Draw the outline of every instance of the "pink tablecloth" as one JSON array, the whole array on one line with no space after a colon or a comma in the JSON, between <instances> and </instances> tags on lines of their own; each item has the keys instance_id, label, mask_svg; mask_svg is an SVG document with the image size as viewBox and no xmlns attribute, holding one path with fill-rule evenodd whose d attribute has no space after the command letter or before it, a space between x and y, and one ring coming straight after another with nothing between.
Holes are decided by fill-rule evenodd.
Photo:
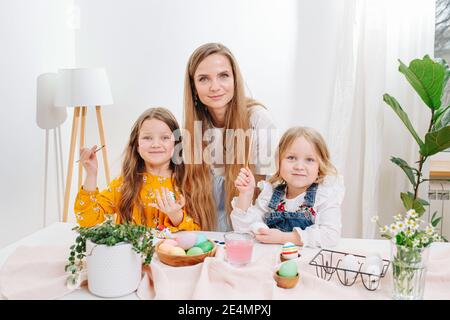
<instances>
[{"instance_id":1,"label":"pink tablecloth","mask_svg":"<svg viewBox=\"0 0 450 320\"><path fill-rule=\"evenodd\" d=\"M204 263L187 267L172 267L162 264L156 255L151 264L151 270L144 273L137 294L140 299L305 299L391 299L392 283L391 269L381 281L380 286L376 291L367 291L359 279L353 286L344 287L334 275L329 282L318 278L314 267L309 265L309 258L303 257L297 260L300 276L297 286L291 289L282 289L277 286L272 277L278 263L279 248L272 246L259 246L254 255L253 262L245 267L233 267L224 260L224 248L219 247L215 258L207 258ZM0 292L6 299L57 299L71 292L65 285L66 274L64 270L69 250L68 246L21 246L11 255L0 270ZM425 290L424 299L450 299L450 247L447 246L431 251Z\"/></svg>"}]
</instances>

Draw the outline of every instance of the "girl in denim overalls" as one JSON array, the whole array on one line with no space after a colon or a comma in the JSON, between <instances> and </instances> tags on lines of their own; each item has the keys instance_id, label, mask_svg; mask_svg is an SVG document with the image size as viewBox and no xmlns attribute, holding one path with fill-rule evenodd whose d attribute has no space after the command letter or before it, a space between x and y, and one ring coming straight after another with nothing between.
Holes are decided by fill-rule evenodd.
<instances>
[{"instance_id":1,"label":"girl in denim overalls","mask_svg":"<svg viewBox=\"0 0 450 320\"><path fill-rule=\"evenodd\" d=\"M301 246L320 247L337 245L341 232L341 214L340 207L345 191L341 177L337 175L334 167L331 163L327 147L321 135L312 128L300 127L293 127L284 134L279 143L277 153L277 173L267 182L262 180L258 185L262 191L252 206L252 197L255 186L255 180L250 170L242 168L235 181L235 185L239 192L239 196L233 199L231 218L234 230L247 232L252 230L256 235L256 239L264 243L279 243L292 242Z\"/></svg>"}]
</instances>

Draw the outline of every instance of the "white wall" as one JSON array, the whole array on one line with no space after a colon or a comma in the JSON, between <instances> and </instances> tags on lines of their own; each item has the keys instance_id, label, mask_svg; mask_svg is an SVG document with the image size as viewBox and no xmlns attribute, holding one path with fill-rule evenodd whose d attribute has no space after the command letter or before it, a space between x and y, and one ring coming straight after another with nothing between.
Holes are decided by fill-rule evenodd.
<instances>
[{"instance_id":1,"label":"white wall","mask_svg":"<svg viewBox=\"0 0 450 320\"><path fill-rule=\"evenodd\" d=\"M267 105L280 132L293 125L306 125L315 127L327 137L336 61L335 50L339 36L337 27L344 16L345 1L315 0L229 0L225 1L199 0L65 0L0 0L0 132L2 152L0 160L0 175L3 183L0 188L0 248L42 227L44 170L44 131L38 128L35 121L36 79L40 73L56 71L58 67L82 66L87 67L102 66L107 68L115 103L102 109L112 177L119 174L122 154L133 122L147 107L166 106L182 121L182 101L184 73L187 60L194 49L205 42L222 42L230 48L238 60L250 94ZM88 110L86 145L100 144L93 110ZM49 181L48 224L57 220L56 200L49 197L55 193L54 172L50 172ZM62 128L63 135L64 165L66 170L72 112L69 108L69 115ZM78 28L68 27L78 9L80 14ZM76 192L77 173L75 169L73 179L71 209ZM344 229L344 236L353 236L352 229ZM102 173L98 186L102 189L105 185ZM70 209L69 217L72 222L74 218ZM394 177L401 177L397 170Z\"/></svg>"},{"instance_id":2,"label":"white wall","mask_svg":"<svg viewBox=\"0 0 450 320\"><path fill-rule=\"evenodd\" d=\"M120 174L121 154L126 144L131 126L140 113L150 106L167 106L182 123L182 103L184 74L188 58L195 48L206 42L220 42L228 46L237 58L250 95L264 103L268 108L281 133L294 124L314 126L325 134L331 95L332 82L335 62L332 51L335 46L335 24L343 9L343 4L323 0L317 1L230 0L226 1L193 0L149 1L140 0L124 1L99 0L95 1L79 0L81 28L76 34L77 63L81 66L105 66L109 75L115 101L114 106L102 108L107 139L112 175ZM99 143L93 115L86 144ZM105 182L99 179L100 186Z\"/></svg>"},{"instance_id":3,"label":"white wall","mask_svg":"<svg viewBox=\"0 0 450 320\"><path fill-rule=\"evenodd\" d=\"M0 169L0 247L35 231L43 226L44 159L45 132L36 125L36 80L39 75L46 72L55 72L59 66L71 66L74 62L74 43L73 32L66 25L67 11L72 1L50 0L0 0L0 140L1 152ZM49 196L48 203L49 221L57 212L55 198L49 199L55 191L56 177L54 171L50 170L49 181ZM50 168L53 164L54 149L50 148ZM67 138L67 121L62 130Z\"/></svg>"}]
</instances>

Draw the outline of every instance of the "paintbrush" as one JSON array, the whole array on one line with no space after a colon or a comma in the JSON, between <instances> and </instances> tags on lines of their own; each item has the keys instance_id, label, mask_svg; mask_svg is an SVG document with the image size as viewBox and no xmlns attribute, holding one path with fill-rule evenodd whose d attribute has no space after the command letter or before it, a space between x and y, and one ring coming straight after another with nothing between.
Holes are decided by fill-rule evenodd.
<instances>
[{"instance_id":1,"label":"paintbrush","mask_svg":"<svg viewBox=\"0 0 450 320\"><path fill-rule=\"evenodd\" d=\"M250 135L249 140L249 145L248 152L245 162L245 168L248 168L248 166L250 159L252 151L252 141L253 135Z\"/></svg>"},{"instance_id":2,"label":"paintbrush","mask_svg":"<svg viewBox=\"0 0 450 320\"><path fill-rule=\"evenodd\" d=\"M102 145L102 146L98 148L98 149L93 152L96 153L100 150L106 146L104 145ZM75 162L77 163L81 160L80 159Z\"/></svg>"}]
</instances>

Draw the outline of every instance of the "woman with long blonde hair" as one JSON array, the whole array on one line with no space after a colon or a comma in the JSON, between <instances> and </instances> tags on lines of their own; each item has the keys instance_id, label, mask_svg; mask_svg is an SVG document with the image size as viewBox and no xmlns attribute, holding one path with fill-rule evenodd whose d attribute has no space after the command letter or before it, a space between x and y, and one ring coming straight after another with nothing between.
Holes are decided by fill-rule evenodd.
<instances>
[{"instance_id":1,"label":"woman with long blonde hair","mask_svg":"<svg viewBox=\"0 0 450 320\"><path fill-rule=\"evenodd\" d=\"M242 167L247 165L254 173L259 181L275 171L272 154L271 129L275 129L266 108L256 101L245 96L244 83L237 61L228 48L219 43L207 43L196 49L189 58L186 69L184 87L184 102L185 156L186 174L183 186L189 204L187 209L204 230L227 231L231 230L230 214L232 209L231 201L237 194L233 181Z\"/></svg>"}]
</instances>

